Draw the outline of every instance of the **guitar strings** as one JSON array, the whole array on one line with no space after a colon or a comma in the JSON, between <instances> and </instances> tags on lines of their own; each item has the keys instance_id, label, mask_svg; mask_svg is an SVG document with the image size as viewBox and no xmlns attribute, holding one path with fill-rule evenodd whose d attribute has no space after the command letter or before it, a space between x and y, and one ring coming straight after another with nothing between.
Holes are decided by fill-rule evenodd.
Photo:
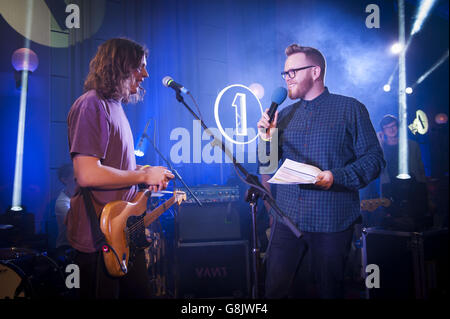
<instances>
[{"instance_id":1,"label":"guitar strings","mask_svg":"<svg viewBox=\"0 0 450 319\"><path fill-rule=\"evenodd\" d=\"M139 230L141 230L140 227L142 226L145 232L144 218L141 218L140 220L134 223L134 224L127 228L128 235L134 238L136 238L132 236L135 234L139 226ZM172 199L169 199L156 208L155 209L159 208L159 207L163 206L163 208L167 208L166 207L167 202L175 198L170 198Z\"/></svg>"}]
</instances>

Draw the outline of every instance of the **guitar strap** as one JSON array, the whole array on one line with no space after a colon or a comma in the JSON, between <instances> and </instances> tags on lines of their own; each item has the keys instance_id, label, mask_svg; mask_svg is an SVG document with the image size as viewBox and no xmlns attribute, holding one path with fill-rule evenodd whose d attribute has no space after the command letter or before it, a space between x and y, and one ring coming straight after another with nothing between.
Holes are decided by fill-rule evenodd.
<instances>
[{"instance_id":1,"label":"guitar strap","mask_svg":"<svg viewBox=\"0 0 450 319\"><path fill-rule=\"evenodd\" d=\"M99 221L95 210L92 201L89 189L82 186L81 190L84 201L85 207L90 223L92 239L94 243L96 250L100 250L104 245L108 245L105 237L103 233L100 228Z\"/></svg>"}]
</instances>

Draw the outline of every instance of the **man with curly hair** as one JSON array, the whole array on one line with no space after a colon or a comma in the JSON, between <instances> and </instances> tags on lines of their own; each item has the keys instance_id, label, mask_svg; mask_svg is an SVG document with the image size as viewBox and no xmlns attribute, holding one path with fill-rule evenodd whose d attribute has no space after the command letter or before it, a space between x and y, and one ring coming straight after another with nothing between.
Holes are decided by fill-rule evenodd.
<instances>
[{"instance_id":1,"label":"man with curly hair","mask_svg":"<svg viewBox=\"0 0 450 319\"><path fill-rule=\"evenodd\" d=\"M119 278L109 276L104 264L101 250L96 244L96 225L90 222L90 209L99 216L103 207L109 202L118 200L131 201L138 191L137 184L147 184L152 191L165 189L168 183L174 176L164 167L140 167L136 165L132 132L121 103L135 102L143 98L144 90L140 85L147 76L146 64L147 50L141 45L128 39L113 38L100 45L96 54L90 63L90 69L84 85L85 93L74 102L68 116L68 133L70 153L73 163L75 177L79 185L71 200L71 208L66 219L68 240L77 253L75 261L80 268L80 296L84 298L151 298L151 290L143 250L137 251L133 264L129 266L127 274ZM87 204L90 199L92 205Z\"/></svg>"}]
</instances>

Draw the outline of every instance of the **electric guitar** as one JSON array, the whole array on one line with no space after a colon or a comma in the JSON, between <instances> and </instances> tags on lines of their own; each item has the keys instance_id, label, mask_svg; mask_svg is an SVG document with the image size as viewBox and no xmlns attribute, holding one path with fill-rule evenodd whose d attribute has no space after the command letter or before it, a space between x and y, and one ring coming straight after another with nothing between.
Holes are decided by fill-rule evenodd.
<instances>
[{"instance_id":1,"label":"electric guitar","mask_svg":"<svg viewBox=\"0 0 450 319\"><path fill-rule=\"evenodd\" d=\"M114 201L107 204L103 209L100 218L100 226L101 230L105 236L107 243L102 249L104 261L108 272L111 276L118 277L125 275L128 271L129 262L133 262L134 255L137 249L146 248L150 244L146 238L145 229L169 208L177 202L179 206L183 200L187 200L185 192L179 191L174 191L173 196L155 209L148 213L146 212L148 199L151 195L151 191L147 190L138 193L136 197L132 202L120 201Z\"/></svg>"},{"instance_id":2,"label":"electric guitar","mask_svg":"<svg viewBox=\"0 0 450 319\"><path fill-rule=\"evenodd\" d=\"M389 199L385 198L377 198L375 199L361 200L360 206L361 210L366 211L372 212L376 210L377 208L382 206L384 207L388 207L391 205L391 201Z\"/></svg>"}]
</instances>

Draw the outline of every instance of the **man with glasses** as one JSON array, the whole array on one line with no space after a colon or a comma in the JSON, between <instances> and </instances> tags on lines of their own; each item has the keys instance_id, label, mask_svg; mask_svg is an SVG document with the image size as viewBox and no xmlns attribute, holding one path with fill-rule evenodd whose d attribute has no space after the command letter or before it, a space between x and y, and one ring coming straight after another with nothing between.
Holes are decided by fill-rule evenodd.
<instances>
[{"instance_id":1,"label":"man with glasses","mask_svg":"<svg viewBox=\"0 0 450 319\"><path fill-rule=\"evenodd\" d=\"M296 225L302 233L301 238L296 238L289 228L279 220L274 221L270 246L267 253L266 276L266 298L304 297L339 298L344 297L344 269L352 238L354 225L360 217L359 190L377 177L385 164L382 151L365 106L353 98L329 93L328 88L324 86L326 64L323 56L317 49L291 44L285 51L287 57L282 75L288 88L289 97L297 102L276 113L274 120L270 124L267 110L258 123L261 138L260 143L278 143L279 160L283 162L286 158L318 167L322 170L314 185L276 185L276 202L282 210ZM271 189L267 181L271 176L261 175L266 188ZM308 286L306 282L312 277L315 285ZM312 270L312 276L305 276L304 270ZM258 145L270 151L269 145ZM279 130L278 135L274 135L275 129Z\"/></svg>"}]
</instances>

